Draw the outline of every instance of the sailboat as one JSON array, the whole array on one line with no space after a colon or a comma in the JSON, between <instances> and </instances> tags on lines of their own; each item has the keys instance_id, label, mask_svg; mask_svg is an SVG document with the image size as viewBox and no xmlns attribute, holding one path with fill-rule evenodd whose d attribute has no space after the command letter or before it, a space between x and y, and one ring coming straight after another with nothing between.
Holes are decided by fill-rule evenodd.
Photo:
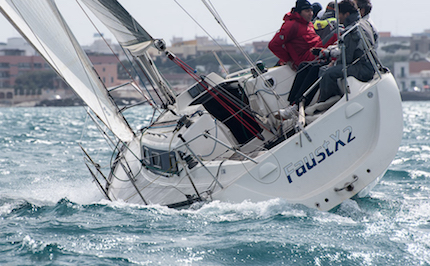
<instances>
[{"instance_id":1,"label":"sailboat","mask_svg":"<svg viewBox=\"0 0 430 266\"><path fill-rule=\"evenodd\" d=\"M346 77L338 81L344 92L343 96L330 99L330 105L318 104L315 99L306 107L302 101L297 109L291 108L287 98L296 73L287 65L267 68L261 63L249 62L250 68L223 77L215 73L199 75L183 61L167 50L164 40L154 38L115 0L81 0L113 34L123 48L143 71L154 88L155 96L149 94L134 81L130 82L142 95L158 115L144 128L132 129L122 113L126 107L119 108L112 100L109 90L105 87L59 11L53 0L0 0L0 11L38 51L61 77L66 81L87 104L91 116L104 134L114 136L108 139L113 145L113 159L107 173L91 157L82 146L85 162L95 182L106 198L113 201L119 200L137 204L157 204L177 208L186 207L196 203L216 200L229 202L258 201L280 198L292 204L298 204L324 211L333 209L344 201L371 189L384 174L397 152L402 136L402 110L400 94L392 74L379 61L370 46L366 48L375 70L374 78L368 82L361 82L353 77ZM151 47L157 49L195 79L195 84L177 96L154 64L148 52ZM287 119L277 119L280 109L288 111Z\"/></svg>"}]
</instances>

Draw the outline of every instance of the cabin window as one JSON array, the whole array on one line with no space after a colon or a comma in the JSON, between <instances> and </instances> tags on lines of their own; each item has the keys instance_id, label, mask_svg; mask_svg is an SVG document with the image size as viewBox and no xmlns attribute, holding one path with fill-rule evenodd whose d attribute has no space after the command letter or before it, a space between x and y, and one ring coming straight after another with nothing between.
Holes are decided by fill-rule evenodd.
<instances>
[{"instance_id":1,"label":"cabin window","mask_svg":"<svg viewBox=\"0 0 430 266\"><path fill-rule=\"evenodd\" d=\"M149 170L156 173L162 173L177 174L179 172L175 154L173 151L169 152L161 150L152 149L148 147L142 146L142 160L145 167Z\"/></svg>"},{"instance_id":2,"label":"cabin window","mask_svg":"<svg viewBox=\"0 0 430 266\"><path fill-rule=\"evenodd\" d=\"M152 151L151 154L151 163L154 167L161 168L161 161L160 154L157 152Z\"/></svg>"},{"instance_id":3,"label":"cabin window","mask_svg":"<svg viewBox=\"0 0 430 266\"><path fill-rule=\"evenodd\" d=\"M178 170L176 158L174 152L170 152L172 153L169 153L169 157L170 167L169 172L177 172Z\"/></svg>"},{"instance_id":4,"label":"cabin window","mask_svg":"<svg viewBox=\"0 0 430 266\"><path fill-rule=\"evenodd\" d=\"M201 93L205 91L205 88L199 83L195 84L194 86L189 89L188 88L188 92L192 98L194 98L201 94ZM208 86L206 83L205 86Z\"/></svg>"},{"instance_id":5,"label":"cabin window","mask_svg":"<svg viewBox=\"0 0 430 266\"><path fill-rule=\"evenodd\" d=\"M144 157L143 159L148 163L149 163L150 153L149 154L149 149L147 147L143 147L143 157Z\"/></svg>"}]
</instances>

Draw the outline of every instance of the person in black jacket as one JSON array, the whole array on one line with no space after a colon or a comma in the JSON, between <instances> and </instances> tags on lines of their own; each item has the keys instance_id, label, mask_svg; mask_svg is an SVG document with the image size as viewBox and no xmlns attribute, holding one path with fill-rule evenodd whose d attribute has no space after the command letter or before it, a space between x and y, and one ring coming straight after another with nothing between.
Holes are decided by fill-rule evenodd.
<instances>
[{"instance_id":1,"label":"person in black jacket","mask_svg":"<svg viewBox=\"0 0 430 266\"><path fill-rule=\"evenodd\" d=\"M356 3L358 7L360 14L362 18L365 22L369 23L372 28L374 36L375 42L375 49L378 45L379 34L378 32L374 24L374 23L370 17L370 13L372 9L372 5L370 1L371 0L355 0Z\"/></svg>"},{"instance_id":2,"label":"person in black jacket","mask_svg":"<svg viewBox=\"0 0 430 266\"><path fill-rule=\"evenodd\" d=\"M373 46L375 43L372 30L368 23L360 23L360 15L356 3L351 0L344 0L339 3L339 22L345 26L345 36L343 36L345 48L347 72L347 76L352 76L363 82L366 82L372 79L375 71L365 52L365 47L360 35L358 28L356 28L349 32L348 31L358 23L362 29L369 44ZM327 69L322 76L322 79L320 83L320 94L318 102L323 102L335 95L340 95L344 92L341 92L337 84L337 79L343 78L343 67L342 60L338 58L335 65ZM329 57L341 55L340 51L332 50Z\"/></svg>"}]
</instances>

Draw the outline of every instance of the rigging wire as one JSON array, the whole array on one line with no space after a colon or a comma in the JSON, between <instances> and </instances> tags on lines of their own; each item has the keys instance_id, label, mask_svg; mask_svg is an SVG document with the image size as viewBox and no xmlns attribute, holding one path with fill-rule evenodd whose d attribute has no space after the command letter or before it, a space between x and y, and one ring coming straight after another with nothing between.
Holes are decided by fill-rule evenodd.
<instances>
[{"instance_id":1,"label":"rigging wire","mask_svg":"<svg viewBox=\"0 0 430 266\"><path fill-rule=\"evenodd\" d=\"M204 4L212 14L213 15L215 19L234 43L244 56L246 60L247 60L251 67L256 68L254 63L251 59L243 49L234 37L222 20L222 19L212 4L210 0L201 0ZM256 71L259 71L257 67Z\"/></svg>"},{"instance_id":2,"label":"rigging wire","mask_svg":"<svg viewBox=\"0 0 430 266\"><path fill-rule=\"evenodd\" d=\"M136 76L137 75L142 81L142 79L133 62L133 60L131 60L129 56L130 56L122 46L120 46L126 57L128 62L130 63L130 66L133 70ZM140 83L142 84L152 101L155 102L154 98L153 97L150 93L149 90L144 83L145 82ZM126 69L127 73L129 71L124 67ZM137 81L136 84L139 84ZM129 75L131 75L130 73ZM155 107L154 109L156 109Z\"/></svg>"},{"instance_id":3,"label":"rigging wire","mask_svg":"<svg viewBox=\"0 0 430 266\"><path fill-rule=\"evenodd\" d=\"M222 51L226 53L233 61L236 65L242 69L244 69L230 54L226 51L206 29L187 11L177 0L174 0L181 9L197 24L212 40L220 47Z\"/></svg>"},{"instance_id":4,"label":"rigging wire","mask_svg":"<svg viewBox=\"0 0 430 266\"><path fill-rule=\"evenodd\" d=\"M269 88L271 87L268 81L262 76L262 72L251 59L249 56L243 49L233 35L229 30L223 21L221 17L210 0L202 0L202 1L207 8L211 12L215 19L225 32L227 34L244 56L245 58L251 66L256 72L257 74L257 78L261 78L261 79L267 86ZM285 106L287 104L284 99L279 96L276 92L277 91L272 90L277 100L283 102Z\"/></svg>"},{"instance_id":5,"label":"rigging wire","mask_svg":"<svg viewBox=\"0 0 430 266\"><path fill-rule=\"evenodd\" d=\"M10 3L13 5L15 9L31 31L41 47L45 52L47 57L48 57L58 75L61 77L66 84L69 84L65 79L61 73L60 68L47 50L47 48L40 39L39 37L30 26L28 22L14 2ZM69 39L72 43L73 48L74 47L73 42L73 38L72 38L70 30L66 31L67 36L68 35ZM68 28L62 16L59 16L60 22L64 23L62 24L63 28ZM56 8L52 10L59 13L58 9L55 5L55 3L53 3L54 7ZM94 94L97 95L93 86L93 84L91 84L91 90L92 88ZM102 106L100 101L97 96L96 98L100 106ZM103 123L108 123L110 122L106 119L106 115L103 111L103 113L105 116L106 122ZM87 72L85 72L87 76L88 80L91 80ZM75 48L76 55L79 57L79 53ZM84 67L82 60L81 62L81 66L85 69L85 65ZM129 127L132 132L133 132L130 127ZM129 125L126 122L127 126ZM73 92L77 94L75 91ZM79 95L76 96L80 97Z\"/></svg>"},{"instance_id":6,"label":"rigging wire","mask_svg":"<svg viewBox=\"0 0 430 266\"><path fill-rule=\"evenodd\" d=\"M152 86L156 94L163 105L165 104L157 89L156 89L154 84L151 83L153 82L151 82L149 77L145 70L143 68L141 62L137 62L141 72L143 73L148 81ZM148 92L149 94L149 91Z\"/></svg>"},{"instance_id":7,"label":"rigging wire","mask_svg":"<svg viewBox=\"0 0 430 266\"><path fill-rule=\"evenodd\" d=\"M126 71L129 77L136 85L138 84L131 74L122 62L121 62L119 58L108 43L101 32L89 16L80 3L76 0L76 2L83 12L87 18L101 37L106 45L111 51L114 56L115 56L117 60L122 66ZM148 97L142 93L141 94L148 102L152 107L154 105Z\"/></svg>"},{"instance_id":8,"label":"rigging wire","mask_svg":"<svg viewBox=\"0 0 430 266\"><path fill-rule=\"evenodd\" d=\"M218 95L208 88L207 83L202 80L191 70L192 69L181 60L175 56L169 53L169 58L176 63L185 71L197 81L207 92L231 114L249 131L255 136L259 138L262 138L258 130L254 127L247 121L237 114L232 107L227 104L230 104L239 110L241 109L220 91L219 94L224 100L219 97ZM255 119L255 117L245 112L245 114L252 120L258 124L258 123ZM263 126L261 126L265 129L269 131L269 130ZM212 89L216 90L216 86Z\"/></svg>"},{"instance_id":9,"label":"rigging wire","mask_svg":"<svg viewBox=\"0 0 430 266\"><path fill-rule=\"evenodd\" d=\"M106 122L104 123L108 123L107 127L112 128L112 127L110 124L109 126L109 121L99 98L100 97L96 97L97 100L99 104L99 106L102 110L102 112L105 117ZM67 31L68 36L70 41L73 42L73 36L71 32L72 31ZM97 95L96 89L94 88L94 84L91 82L90 82L91 86L91 88L93 91L94 95ZM60 19L63 24L63 28L67 28L67 24L65 23L64 19ZM94 72L98 77L104 88L106 86L102 83L100 78L97 72L93 69ZM89 73L85 71L85 73L89 81L91 81L91 77L90 79ZM85 67L83 64L82 60L78 60L81 64L83 69L85 69ZM113 103L113 100L112 102L117 109L118 113L120 113L119 110L119 109L116 104ZM75 49L76 54L79 58L80 57L77 50ZM126 123L129 128L134 135L134 133L132 129L131 129L127 123ZM83 11L82 7L77 0L76 1ZM106 89L107 94L109 95L109 94Z\"/></svg>"}]
</instances>

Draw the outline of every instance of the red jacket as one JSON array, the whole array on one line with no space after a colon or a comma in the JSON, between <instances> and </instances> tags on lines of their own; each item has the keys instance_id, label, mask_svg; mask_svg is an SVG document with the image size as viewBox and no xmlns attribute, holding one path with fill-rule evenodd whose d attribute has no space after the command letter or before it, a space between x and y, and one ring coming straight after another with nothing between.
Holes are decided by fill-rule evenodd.
<instances>
[{"instance_id":1,"label":"red jacket","mask_svg":"<svg viewBox=\"0 0 430 266\"><path fill-rule=\"evenodd\" d=\"M295 12L285 14L283 25L270 42L268 46L271 51L283 62L287 62L292 61L297 68L301 62L308 61L312 61L317 57L310 52L311 47L323 47L321 39L316 33L313 25L311 22L307 22L299 13Z\"/></svg>"}]
</instances>

